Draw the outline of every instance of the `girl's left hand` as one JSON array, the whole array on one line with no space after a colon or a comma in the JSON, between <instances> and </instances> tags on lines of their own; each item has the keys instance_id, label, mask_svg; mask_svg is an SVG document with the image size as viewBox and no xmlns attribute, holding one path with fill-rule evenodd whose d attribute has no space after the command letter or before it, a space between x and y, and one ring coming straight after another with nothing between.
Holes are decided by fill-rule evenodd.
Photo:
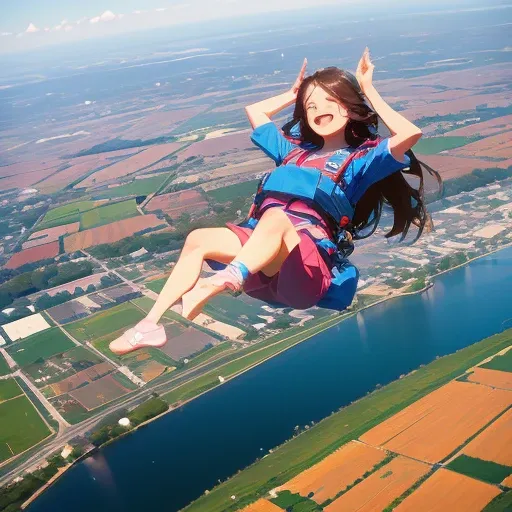
<instances>
[{"instance_id":1,"label":"girl's left hand","mask_svg":"<svg viewBox=\"0 0 512 512\"><path fill-rule=\"evenodd\" d=\"M358 82L364 94L372 84L374 66L371 62L369 54L369 49L366 47L360 60L357 67L356 76Z\"/></svg>"}]
</instances>

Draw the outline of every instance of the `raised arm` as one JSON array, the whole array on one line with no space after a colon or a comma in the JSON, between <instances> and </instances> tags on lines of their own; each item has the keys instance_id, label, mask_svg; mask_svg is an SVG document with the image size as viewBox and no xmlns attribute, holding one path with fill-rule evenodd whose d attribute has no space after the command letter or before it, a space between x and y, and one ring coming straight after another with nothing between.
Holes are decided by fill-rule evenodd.
<instances>
[{"instance_id":1,"label":"raised arm","mask_svg":"<svg viewBox=\"0 0 512 512\"><path fill-rule=\"evenodd\" d=\"M270 122L272 116L287 107L293 104L296 100L298 90L304 78L307 64L307 59L304 59L304 63L296 80L290 90L284 93L264 100L246 107L245 110L253 129Z\"/></svg>"},{"instance_id":2,"label":"raised arm","mask_svg":"<svg viewBox=\"0 0 512 512\"><path fill-rule=\"evenodd\" d=\"M404 153L414 146L422 136L422 130L390 107L380 95L373 85L372 81L374 66L370 60L368 47L366 48L358 65L356 76L362 90L372 107L392 133L389 142L389 148L391 153L396 160L403 161L404 157Z\"/></svg>"}]
</instances>

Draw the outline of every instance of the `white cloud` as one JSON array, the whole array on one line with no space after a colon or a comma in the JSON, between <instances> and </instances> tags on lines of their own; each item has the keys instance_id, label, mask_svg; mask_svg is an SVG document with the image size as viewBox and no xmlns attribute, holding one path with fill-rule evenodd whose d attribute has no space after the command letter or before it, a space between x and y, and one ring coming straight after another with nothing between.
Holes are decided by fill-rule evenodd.
<instances>
[{"instance_id":1,"label":"white cloud","mask_svg":"<svg viewBox=\"0 0 512 512\"><path fill-rule=\"evenodd\" d=\"M162 12L167 10L168 8L166 7L162 7L164 8L156 8L155 11L158 12Z\"/></svg>"},{"instance_id":2,"label":"white cloud","mask_svg":"<svg viewBox=\"0 0 512 512\"><path fill-rule=\"evenodd\" d=\"M111 11L108 10L104 12L99 16L94 17L89 20L92 24L100 22L105 22L114 20L118 17Z\"/></svg>"},{"instance_id":3,"label":"white cloud","mask_svg":"<svg viewBox=\"0 0 512 512\"><path fill-rule=\"evenodd\" d=\"M30 23L25 32L28 33L34 33L39 31L39 29L32 23Z\"/></svg>"},{"instance_id":4,"label":"white cloud","mask_svg":"<svg viewBox=\"0 0 512 512\"><path fill-rule=\"evenodd\" d=\"M53 29L53 30L58 31L60 31L62 29L62 25L58 24L60 25L56 25Z\"/></svg>"},{"instance_id":5,"label":"white cloud","mask_svg":"<svg viewBox=\"0 0 512 512\"><path fill-rule=\"evenodd\" d=\"M147 10L134 10L133 13L134 14L138 15L139 14L147 13Z\"/></svg>"},{"instance_id":6,"label":"white cloud","mask_svg":"<svg viewBox=\"0 0 512 512\"><path fill-rule=\"evenodd\" d=\"M12 35L12 32L2 32L1 34L0 32L0 36L7 36Z\"/></svg>"},{"instance_id":7,"label":"white cloud","mask_svg":"<svg viewBox=\"0 0 512 512\"><path fill-rule=\"evenodd\" d=\"M66 25L64 28L65 31L68 32L72 30L73 28L73 26L71 25Z\"/></svg>"}]
</instances>

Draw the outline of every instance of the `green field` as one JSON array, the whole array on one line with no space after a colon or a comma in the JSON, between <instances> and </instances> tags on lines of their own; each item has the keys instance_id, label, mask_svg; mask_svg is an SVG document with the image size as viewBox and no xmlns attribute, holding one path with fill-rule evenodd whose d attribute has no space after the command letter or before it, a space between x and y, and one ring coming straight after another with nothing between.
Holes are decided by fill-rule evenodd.
<instances>
[{"instance_id":1,"label":"green field","mask_svg":"<svg viewBox=\"0 0 512 512\"><path fill-rule=\"evenodd\" d=\"M19 386L14 378L10 378L5 380L0 380L0 402L4 401L23 394L23 392Z\"/></svg>"},{"instance_id":2,"label":"green field","mask_svg":"<svg viewBox=\"0 0 512 512\"><path fill-rule=\"evenodd\" d=\"M493 462L479 459L462 454L448 464L446 467L451 470L492 484L499 484L512 473L512 467L503 465Z\"/></svg>"},{"instance_id":3,"label":"green field","mask_svg":"<svg viewBox=\"0 0 512 512\"><path fill-rule=\"evenodd\" d=\"M130 199L132 200L122 201L109 205L109 204L95 208L84 213L80 217L80 229L83 230L93 228L139 215L135 199Z\"/></svg>"},{"instance_id":4,"label":"green field","mask_svg":"<svg viewBox=\"0 0 512 512\"><path fill-rule=\"evenodd\" d=\"M13 359L21 366L25 366L35 362L39 359L45 359L74 347L75 345L58 327L54 327L33 335L26 338L20 342L8 347L7 350Z\"/></svg>"},{"instance_id":5,"label":"green field","mask_svg":"<svg viewBox=\"0 0 512 512\"><path fill-rule=\"evenodd\" d=\"M204 309L205 313L220 321L230 324L235 324L240 327L251 326L254 324L265 322L262 318L258 317L258 314L267 315L271 314L261 309L262 303L257 304L257 301L247 302L240 297L233 297L229 295L218 295L208 302Z\"/></svg>"},{"instance_id":6,"label":"green field","mask_svg":"<svg viewBox=\"0 0 512 512\"><path fill-rule=\"evenodd\" d=\"M145 316L136 306L128 302L112 308L104 312L101 312L81 320L66 325L65 329L74 337L80 341L91 341L122 329L124 330L134 326L137 323Z\"/></svg>"},{"instance_id":7,"label":"green field","mask_svg":"<svg viewBox=\"0 0 512 512\"><path fill-rule=\"evenodd\" d=\"M2 355L0 353L0 376L3 376L8 374L12 372L11 371L7 363Z\"/></svg>"},{"instance_id":8,"label":"green field","mask_svg":"<svg viewBox=\"0 0 512 512\"><path fill-rule=\"evenodd\" d=\"M146 282L144 284L147 288L156 293L160 293L164 286L168 278L169 277L164 277L158 279Z\"/></svg>"},{"instance_id":9,"label":"green field","mask_svg":"<svg viewBox=\"0 0 512 512\"><path fill-rule=\"evenodd\" d=\"M505 354L495 357L490 361L480 366L483 368L491 369L501 371L512 372L512 349L506 352Z\"/></svg>"},{"instance_id":10,"label":"green field","mask_svg":"<svg viewBox=\"0 0 512 512\"><path fill-rule=\"evenodd\" d=\"M41 418L28 398L23 395L0 404L0 462L1 462L29 448L48 436L51 433L48 427Z\"/></svg>"},{"instance_id":11,"label":"green field","mask_svg":"<svg viewBox=\"0 0 512 512\"><path fill-rule=\"evenodd\" d=\"M64 205L48 211L41 222L36 228L39 230L80 221L81 214L89 210L94 209L95 205L95 201L79 201Z\"/></svg>"},{"instance_id":12,"label":"green field","mask_svg":"<svg viewBox=\"0 0 512 512\"><path fill-rule=\"evenodd\" d=\"M499 495L493 500L484 508L482 512L512 512L512 491L508 491Z\"/></svg>"},{"instance_id":13,"label":"green field","mask_svg":"<svg viewBox=\"0 0 512 512\"><path fill-rule=\"evenodd\" d=\"M157 191L164 182L170 175L164 174L166 175L161 175L143 179L135 180L129 183L117 187L113 187L107 190L99 192L94 195L94 199L107 199L119 197L136 196L145 196Z\"/></svg>"},{"instance_id":14,"label":"green field","mask_svg":"<svg viewBox=\"0 0 512 512\"><path fill-rule=\"evenodd\" d=\"M240 183L212 190L207 192L209 199L215 203L224 203L242 197L250 197L257 192L256 191L259 181L260 180L252 180Z\"/></svg>"},{"instance_id":15,"label":"green field","mask_svg":"<svg viewBox=\"0 0 512 512\"><path fill-rule=\"evenodd\" d=\"M419 154L426 155L438 154L443 151L460 147L473 142L475 139L471 137L453 136L441 136L437 137L422 137L419 141L413 148L414 152Z\"/></svg>"},{"instance_id":16,"label":"green field","mask_svg":"<svg viewBox=\"0 0 512 512\"><path fill-rule=\"evenodd\" d=\"M262 496L271 489L284 483L321 460L347 442L360 437L365 432L424 396L455 378L484 359L509 346L512 341L512 329L474 344L448 356L442 357L406 376L383 387L325 419L307 431L285 443L272 453L217 487L188 506L185 510L192 511L226 512L239 509ZM231 498L232 494L238 497L234 504Z\"/></svg>"}]
</instances>

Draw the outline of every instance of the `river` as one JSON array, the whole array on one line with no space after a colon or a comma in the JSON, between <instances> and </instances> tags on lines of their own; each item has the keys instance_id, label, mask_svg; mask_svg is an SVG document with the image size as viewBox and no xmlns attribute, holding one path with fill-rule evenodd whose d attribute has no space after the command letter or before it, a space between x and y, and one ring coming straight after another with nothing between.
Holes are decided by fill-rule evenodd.
<instances>
[{"instance_id":1,"label":"river","mask_svg":"<svg viewBox=\"0 0 512 512\"><path fill-rule=\"evenodd\" d=\"M224 480L291 436L295 426L318 421L348 403L422 365L512 326L512 248L507 248L438 277L433 288L421 294L392 300L370 308L300 344L111 445L72 468L28 508L29 512L151 511L155 510L176 511L215 485L218 479Z\"/></svg>"}]
</instances>

